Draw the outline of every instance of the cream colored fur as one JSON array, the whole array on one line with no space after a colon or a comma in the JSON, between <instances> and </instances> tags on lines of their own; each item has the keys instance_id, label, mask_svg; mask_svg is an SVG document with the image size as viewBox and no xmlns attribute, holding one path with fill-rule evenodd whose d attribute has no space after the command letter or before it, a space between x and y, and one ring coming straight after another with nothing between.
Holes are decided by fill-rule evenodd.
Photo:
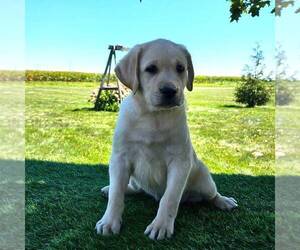
<instances>
[{"instance_id":1,"label":"cream colored fur","mask_svg":"<svg viewBox=\"0 0 300 250\"><path fill-rule=\"evenodd\" d=\"M105 235L119 233L122 219L122 214L124 207L124 195L143 191L153 196L159 203L159 208L156 216L144 232L152 239L163 239L172 235L174 231L174 224L180 201L200 201L204 199L212 202L217 207L224 210L230 210L238 206L234 198L228 198L219 194L215 184L206 166L198 159L192 146L188 128L185 109L184 92L185 86L191 91L194 74L191 56L184 47L167 40L160 39L136 46L120 61L115 70L118 77L123 83L132 89L133 93L122 102L114 136L112 154L109 167L110 185L102 189L103 193L108 196L108 205L102 219L97 222L96 227L97 233ZM177 90L173 105L162 105L163 99L160 89L168 82ZM155 65L158 71L153 74L147 71L148 65ZM184 69L184 73L179 73L177 69L179 63Z\"/></svg>"}]
</instances>

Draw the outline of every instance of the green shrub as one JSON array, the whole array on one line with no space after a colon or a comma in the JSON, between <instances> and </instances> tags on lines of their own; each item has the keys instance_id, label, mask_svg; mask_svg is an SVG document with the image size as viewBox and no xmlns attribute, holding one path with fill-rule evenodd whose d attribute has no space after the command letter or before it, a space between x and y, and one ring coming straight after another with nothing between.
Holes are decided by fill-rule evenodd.
<instances>
[{"instance_id":1,"label":"green shrub","mask_svg":"<svg viewBox=\"0 0 300 250\"><path fill-rule=\"evenodd\" d=\"M95 106L99 88L96 89L92 92L88 101L94 104L95 110L100 111L108 111L117 112L119 109L119 104L121 103L122 99L129 95L131 92L131 90L122 84L120 84L120 97L117 90L102 90L98 103Z\"/></svg>"},{"instance_id":2,"label":"green shrub","mask_svg":"<svg viewBox=\"0 0 300 250\"><path fill-rule=\"evenodd\" d=\"M287 86L286 83L279 82L276 86L276 105L282 106L283 105L287 105L291 103L294 99L294 94L291 87Z\"/></svg>"},{"instance_id":3,"label":"green shrub","mask_svg":"<svg viewBox=\"0 0 300 250\"><path fill-rule=\"evenodd\" d=\"M119 109L119 103L120 99L118 94L117 91L111 91L103 90L100 95L99 100L95 108L98 111L106 111L117 112ZM92 101L91 99L89 100L95 104L97 91L92 93L96 93L91 95Z\"/></svg>"},{"instance_id":4,"label":"green shrub","mask_svg":"<svg viewBox=\"0 0 300 250\"><path fill-rule=\"evenodd\" d=\"M234 95L235 93L236 102L240 103L245 104L249 107L253 107L257 105L258 106L266 104L270 99L270 90L266 84L268 84L264 81L263 81L253 78L247 78L239 84L238 85L236 89Z\"/></svg>"},{"instance_id":5,"label":"green shrub","mask_svg":"<svg viewBox=\"0 0 300 250\"><path fill-rule=\"evenodd\" d=\"M245 104L249 107L264 105L270 100L270 89L267 85L267 78L264 73L265 68L264 61L263 51L261 49L259 43L254 48L251 57L251 65L246 64L244 69L245 73L242 77L242 81L238 84L235 90L235 101L239 103Z\"/></svg>"},{"instance_id":6,"label":"green shrub","mask_svg":"<svg viewBox=\"0 0 300 250\"><path fill-rule=\"evenodd\" d=\"M276 49L276 53L275 57L276 63L276 83L277 81L276 88L276 105L287 105L291 103L294 99L295 98L294 93L294 89L292 88L296 85L294 83L296 79L295 79L293 75L289 76L287 73L287 71L289 67L287 63L287 58L286 53L280 44Z\"/></svg>"}]
</instances>

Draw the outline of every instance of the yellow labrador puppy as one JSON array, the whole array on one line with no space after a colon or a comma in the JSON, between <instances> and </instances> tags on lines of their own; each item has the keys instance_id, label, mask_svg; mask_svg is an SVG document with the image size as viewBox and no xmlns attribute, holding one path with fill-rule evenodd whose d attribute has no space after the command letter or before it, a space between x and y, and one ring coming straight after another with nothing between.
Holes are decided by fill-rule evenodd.
<instances>
[{"instance_id":1,"label":"yellow labrador puppy","mask_svg":"<svg viewBox=\"0 0 300 250\"><path fill-rule=\"evenodd\" d=\"M160 39L137 45L120 61L115 70L117 77L127 86L132 89L132 94L122 102L114 136L112 155L109 168L110 186L104 187L101 191L108 196L108 203L106 211L101 220L97 222L96 227L97 233L102 235L117 234L120 230L124 205L124 195L143 191L151 195L159 201L159 208L156 216L144 232L152 239L163 239L172 235L174 231L174 224L180 201L197 201L206 200L210 201L218 208L224 210L230 210L238 206L235 199L226 197L219 194L215 184L207 168L197 157L191 143L186 117L184 95L185 86L190 92L193 87L194 72L191 57L185 47L167 40Z\"/></svg>"}]
</instances>

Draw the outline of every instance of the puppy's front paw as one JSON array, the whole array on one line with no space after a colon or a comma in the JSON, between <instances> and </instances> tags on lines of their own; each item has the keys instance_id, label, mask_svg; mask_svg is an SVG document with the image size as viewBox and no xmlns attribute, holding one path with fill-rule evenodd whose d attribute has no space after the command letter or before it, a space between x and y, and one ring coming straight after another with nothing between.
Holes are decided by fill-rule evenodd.
<instances>
[{"instance_id":1,"label":"puppy's front paw","mask_svg":"<svg viewBox=\"0 0 300 250\"><path fill-rule=\"evenodd\" d=\"M238 207L237 201L234 198L230 197L220 196L222 195L218 194L217 195L214 199L214 205L218 208L222 210L226 210L229 211L233 209Z\"/></svg>"},{"instance_id":2,"label":"puppy's front paw","mask_svg":"<svg viewBox=\"0 0 300 250\"><path fill-rule=\"evenodd\" d=\"M112 216L108 216L104 215L101 220L99 220L96 224L95 228L98 234L104 235L117 234L120 232L121 224L121 219L115 218L110 217Z\"/></svg>"},{"instance_id":3,"label":"puppy's front paw","mask_svg":"<svg viewBox=\"0 0 300 250\"><path fill-rule=\"evenodd\" d=\"M107 199L109 192L109 186L106 186L102 188L101 191L102 196L106 197Z\"/></svg>"},{"instance_id":4,"label":"puppy's front paw","mask_svg":"<svg viewBox=\"0 0 300 250\"><path fill-rule=\"evenodd\" d=\"M156 240L161 240L165 238L165 237L170 238L172 235L174 231L174 219L171 218L167 216L164 218L160 218L156 217L152 222L146 229L144 233L146 236L147 234L149 238L153 240L158 239Z\"/></svg>"}]
</instances>

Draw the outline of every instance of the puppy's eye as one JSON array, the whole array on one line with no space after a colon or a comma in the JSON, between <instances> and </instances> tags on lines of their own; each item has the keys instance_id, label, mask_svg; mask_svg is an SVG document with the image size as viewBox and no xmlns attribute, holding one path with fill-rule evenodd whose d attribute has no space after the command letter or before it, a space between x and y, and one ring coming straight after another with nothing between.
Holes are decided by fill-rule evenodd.
<instances>
[{"instance_id":1,"label":"puppy's eye","mask_svg":"<svg viewBox=\"0 0 300 250\"><path fill-rule=\"evenodd\" d=\"M177 64L176 67L176 71L179 73L183 73L185 71L185 67L183 65L179 64Z\"/></svg>"},{"instance_id":2,"label":"puppy's eye","mask_svg":"<svg viewBox=\"0 0 300 250\"><path fill-rule=\"evenodd\" d=\"M151 74L155 74L159 71L158 70L157 66L152 64L153 65L148 65L150 66L146 67L145 71Z\"/></svg>"}]
</instances>

